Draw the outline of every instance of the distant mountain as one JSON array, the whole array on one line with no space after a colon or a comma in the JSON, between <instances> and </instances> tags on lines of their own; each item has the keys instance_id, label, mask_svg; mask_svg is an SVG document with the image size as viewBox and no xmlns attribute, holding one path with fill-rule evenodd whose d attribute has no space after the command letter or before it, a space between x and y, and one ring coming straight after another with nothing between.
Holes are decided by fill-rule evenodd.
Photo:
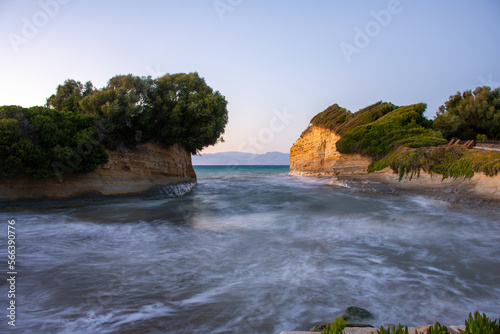
<instances>
[{"instance_id":1,"label":"distant mountain","mask_svg":"<svg viewBox=\"0 0 500 334\"><path fill-rule=\"evenodd\" d=\"M197 155L192 155L192 161L193 165L289 165L289 154L277 152L270 152L263 154L256 154L240 152L223 152L221 153L217 153Z\"/></svg>"}]
</instances>

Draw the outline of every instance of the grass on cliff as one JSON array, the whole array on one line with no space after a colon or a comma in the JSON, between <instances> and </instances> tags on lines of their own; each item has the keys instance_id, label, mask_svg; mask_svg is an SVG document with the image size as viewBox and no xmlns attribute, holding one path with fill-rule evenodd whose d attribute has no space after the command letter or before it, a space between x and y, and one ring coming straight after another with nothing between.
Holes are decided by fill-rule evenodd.
<instances>
[{"instance_id":1,"label":"grass on cliff","mask_svg":"<svg viewBox=\"0 0 500 334\"><path fill-rule=\"evenodd\" d=\"M359 111L353 114L350 111L335 104L331 106L324 111L318 114L311 120L311 124L332 130L342 136L346 131L355 127L367 124L372 122L392 111L398 107L390 103L380 101Z\"/></svg>"},{"instance_id":2,"label":"grass on cliff","mask_svg":"<svg viewBox=\"0 0 500 334\"><path fill-rule=\"evenodd\" d=\"M415 176L419 177L421 170L432 174L438 174L442 175L443 180L447 178L471 178L476 172L481 172L488 176L496 176L500 171L500 152L473 149L473 151L462 146L452 146L450 147L426 147L414 149L406 147L402 147L379 160L372 163L368 168L369 173L381 170L389 166L394 172L399 174L400 181L405 176L411 178Z\"/></svg>"},{"instance_id":3,"label":"grass on cliff","mask_svg":"<svg viewBox=\"0 0 500 334\"><path fill-rule=\"evenodd\" d=\"M380 159L399 147L404 146L412 148L441 145L447 142L440 132L432 129L432 121L427 120L423 115L427 105L422 103L400 107L384 102L378 102L353 114L349 111L335 104L316 116L311 120L311 124L332 130L341 135L341 139L337 142L337 150L342 153L357 153L369 156L375 159Z\"/></svg>"}]
</instances>

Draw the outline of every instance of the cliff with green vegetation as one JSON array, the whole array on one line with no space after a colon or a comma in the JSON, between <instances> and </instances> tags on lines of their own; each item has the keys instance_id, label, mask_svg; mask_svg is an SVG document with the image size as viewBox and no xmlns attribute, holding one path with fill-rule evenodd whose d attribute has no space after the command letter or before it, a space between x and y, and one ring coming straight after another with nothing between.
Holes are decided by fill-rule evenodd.
<instances>
[{"instance_id":1,"label":"cliff with green vegetation","mask_svg":"<svg viewBox=\"0 0 500 334\"><path fill-rule=\"evenodd\" d=\"M422 103L408 106L398 107L390 103L378 102L353 114L337 105L333 105L312 119L311 124L327 128L337 133L341 136L336 145L339 153L357 153L377 159L381 158L400 146L405 146L414 148L419 147L439 145L447 142L443 137L441 133L432 129L431 124L423 115L427 105Z\"/></svg>"},{"instance_id":2,"label":"cliff with green vegetation","mask_svg":"<svg viewBox=\"0 0 500 334\"><path fill-rule=\"evenodd\" d=\"M154 187L196 181L196 176L191 165L191 155L220 140L227 122L227 101L219 92L215 91L196 73L184 74L164 75L156 79L124 75L113 77L103 89L95 89L90 82L83 84L74 80L68 80L57 88L56 93L48 98L46 107L25 108L16 106L0 106L0 172L1 200L65 197L85 193L114 194L142 192ZM108 180L108 188L98 186L100 176ZM138 150L148 151L151 159L134 153ZM90 178L94 187L82 181ZM135 186L127 187L128 178ZM109 168L110 164L120 168ZM83 182L79 188L79 179Z\"/></svg>"},{"instance_id":3,"label":"cliff with green vegetation","mask_svg":"<svg viewBox=\"0 0 500 334\"><path fill-rule=\"evenodd\" d=\"M327 147L332 146L328 155L332 157L337 156L337 161L344 161L343 166L355 165L363 168L364 173L371 161L378 161L394 150L402 146L415 148L424 146L445 144L447 141L442 137L441 133L432 129L431 124L423 115L425 104L420 104L398 107L390 103L379 102L354 113L340 107L336 104L331 106L311 120L311 125L301 136L291 149L291 171L295 173L306 171L314 172L306 167L314 164L314 160L325 161L324 152L319 150L307 151L302 148L314 146L315 141L319 147ZM310 133L317 132L319 128L324 130L323 138L321 143L316 139L311 137ZM325 167L331 170L333 175L337 175L338 163ZM323 173L328 174L326 169L322 168ZM351 164L353 158L358 161ZM308 160L312 163L302 162ZM364 159L364 163L359 162Z\"/></svg>"},{"instance_id":4,"label":"cliff with green vegetation","mask_svg":"<svg viewBox=\"0 0 500 334\"><path fill-rule=\"evenodd\" d=\"M456 135L460 139L496 139L500 133L500 89L492 90L488 87L479 87L473 92L468 91L454 95L440 108L435 120L429 120L424 117L426 105L422 103L406 106L399 106L385 102L378 102L354 113L335 104L313 117L310 125L292 147L290 157L292 174L349 176L387 173L388 167L398 176L398 180L414 180L424 174L428 175L434 180L454 179L470 181L479 187L484 185L484 176L489 177L492 188L487 191L495 197L500 197L500 183L497 176L500 170L500 150L470 149L473 141L469 142L469 146L446 144Z\"/></svg>"}]
</instances>

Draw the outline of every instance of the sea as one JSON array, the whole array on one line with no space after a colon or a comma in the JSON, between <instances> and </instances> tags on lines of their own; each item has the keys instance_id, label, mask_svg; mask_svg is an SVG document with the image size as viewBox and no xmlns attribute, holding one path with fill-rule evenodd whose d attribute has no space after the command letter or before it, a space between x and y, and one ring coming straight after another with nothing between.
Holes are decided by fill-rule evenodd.
<instances>
[{"instance_id":1,"label":"sea","mask_svg":"<svg viewBox=\"0 0 500 334\"><path fill-rule=\"evenodd\" d=\"M334 184L327 178L291 176L286 166L195 166L199 185L184 197L158 200L131 198L102 202L93 201L56 207L3 209L0 213L1 230L2 276L7 278L8 221L15 220L15 298L7 297L12 286L5 278L0 283L0 333L276 333L309 329L319 323L332 321L350 306L362 307L372 313L373 317L362 321L375 326L400 323L413 326L439 322L445 325L462 325L470 313L478 310L491 318L500 318L500 215L498 210L455 206L449 203L411 192L386 194ZM9 322L9 303L15 300L15 329Z\"/></svg>"}]
</instances>

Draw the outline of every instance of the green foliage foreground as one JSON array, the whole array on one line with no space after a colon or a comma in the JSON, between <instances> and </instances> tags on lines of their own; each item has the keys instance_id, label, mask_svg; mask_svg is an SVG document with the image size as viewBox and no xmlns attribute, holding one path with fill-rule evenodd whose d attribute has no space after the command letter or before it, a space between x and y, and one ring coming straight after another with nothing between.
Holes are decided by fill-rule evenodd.
<instances>
[{"instance_id":1,"label":"green foliage foreground","mask_svg":"<svg viewBox=\"0 0 500 334\"><path fill-rule=\"evenodd\" d=\"M323 330L322 329L321 334L342 334L343 329L346 327L346 322L342 317L338 317L340 318L337 318L331 323L325 326Z\"/></svg>"},{"instance_id":2,"label":"green foliage foreground","mask_svg":"<svg viewBox=\"0 0 500 334\"><path fill-rule=\"evenodd\" d=\"M166 75L157 79L127 75L115 76L103 89L95 89L90 81L84 85L74 80L68 80L62 85L58 86L56 93L47 99L47 108L38 107L26 108L15 106L0 106L0 176L43 178L58 176L63 172L78 173L92 171L108 159L105 148L125 151L139 144L152 141L161 143L166 147L180 143L189 153L195 153L220 140L228 120L227 101L218 91L213 91L197 73Z\"/></svg>"},{"instance_id":3,"label":"green foliage foreground","mask_svg":"<svg viewBox=\"0 0 500 334\"><path fill-rule=\"evenodd\" d=\"M469 313L469 317L465 322L465 331L461 331L462 334L500 334L500 325L497 320L491 321L483 312L482 316L477 310L473 315ZM321 334L341 334L346 325L344 319L340 317L325 327L321 332ZM386 329L382 326L377 330L377 334L409 334L409 328L400 324L397 326L393 326ZM450 333L447 327L442 325L437 321L433 326L429 327L426 332L416 332L416 334L446 334Z\"/></svg>"}]
</instances>

